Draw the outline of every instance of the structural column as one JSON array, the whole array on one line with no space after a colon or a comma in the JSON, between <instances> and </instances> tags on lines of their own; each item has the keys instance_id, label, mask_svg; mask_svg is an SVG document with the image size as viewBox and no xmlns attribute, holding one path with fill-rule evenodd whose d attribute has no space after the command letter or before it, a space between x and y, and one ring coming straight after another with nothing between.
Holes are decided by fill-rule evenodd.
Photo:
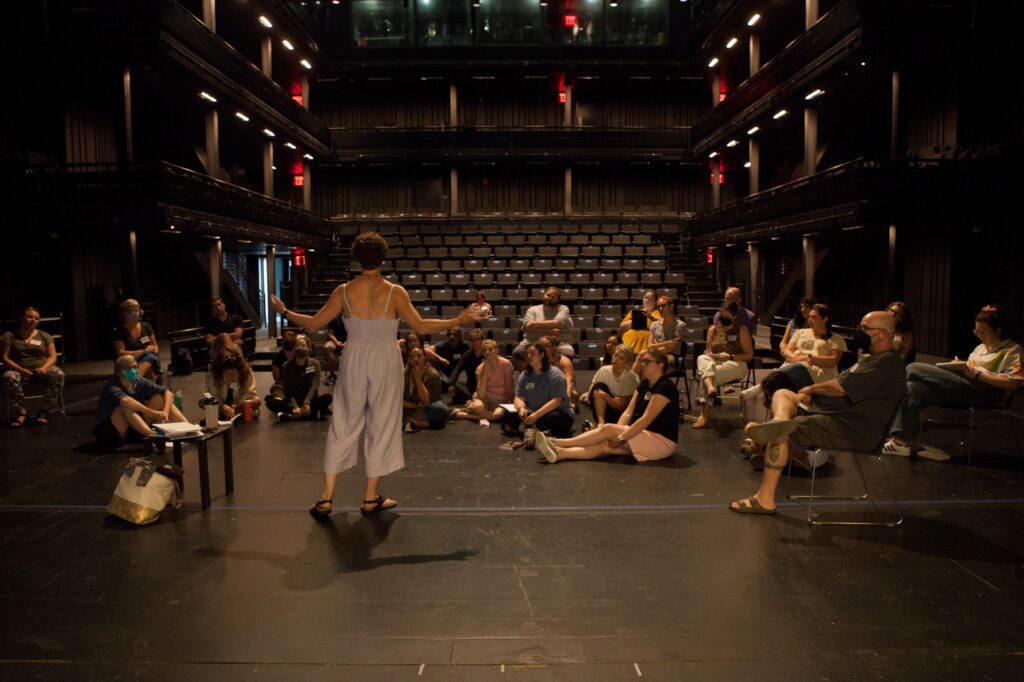
<instances>
[{"instance_id":1,"label":"structural column","mask_svg":"<svg viewBox=\"0 0 1024 682\"><path fill-rule=\"evenodd\" d=\"M303 73L300 78L300 83L302 102L302 107L308 110L310 107L310 100L309 102L310 94L309 81L308 74Z\"/></svg>"},{"instance_id":2,"label":"structural column","mask_svg":"<svg viewBox=\"0 0 1024 682\"><path fill-rule=\"evenodd\" d=\"M886 290L886 299L891 301L897 297L896 276L896 256L897 234L897 225L891 224L888 231L888 252L887 267Z\"/></svg>"},{"instance_id":3,"label":"structural column","mask_svg":"<svg viewBox=\"0 0 1024 682\"><path fill-rule=\"evenodd\" d=\"M308 211L312 211L311 200L311 168L309 163L303 163L303 208Z\"/></svg>"},{"instance_id":4,"label":"structural column","mask_svg":"<svg viewBox=\"0 0 1024 682\"><path fill-rule=\"evenodd\" d=\"M266 278L267 276L266 288L267 296L277 295L276 282L276 246L271 244L266 246ZM271 307L268 317L268 333L270 338L274 338L278 335L277 314Z\"/></svg>"},{"instance_id":5,"label":"structural column","mask_svg":"<svg viewBox=\"0 0 1024 682\"><path fill-rule=\"evenodd\" d=\"M760 175L759 170L759 142L752 137L748 139L749 181L749 194L754 194L759 192L759 179Z\"/></svg>"},{"instance_id":6,"label":"structural column","mask_svg":"<svg viewBox=\"0 0 1024 682\"><path fill-rule=\"evenodd\" d=\"M809 30L818 20L819 16L819 4L818 0L805 0L805 30Z\"/></svg>"},{"instance_id":7,"label":"structural column","mask_svg":"<svg viewBox=\"0 0 1024 682\"><path fill-rule=\"evenodd\" d=\"M720 95L721 83L720 74L716 71L713 75L711 83L712 83L711 94L711 102L713 108L718 105L720 101Z\"/></svg>"},{"instance_id":8,"label":"structural column","mask_svg":"<svg viewBox=\"0 0 1024 682\"><path fill-rule=\"evenodd\" d=\"M891 119L890 142L890 154L891 158L896 158L900 156L899 151L899 102L900 80L900 72L894 69L892 73L891 94Z\"/></svg>"},{"instance_id":9,"label":"structural column","mask_svg":"<svg viewBox=\"0 0 1024 682\"><path fill-rule=\"evenodd\" d=\"M449 127L453 129L458 127L458 106L457 87L455 83L451 83L449 87Z\"/></svg>"},{"instance_id":10,"label":"structural column","mask_svg":"<svg viewBox=\"0 0 1024 682\"><path fill-rule=\"evenodd\" d=\"M123 94L124 116L125 152L125 162L132 163L134 159L133 148L133 122L132 105L131 82L131 73L129 67L124 67L123 72Z\"/></svg>"},{"instance_id":11,"label":"structural column","mask_svg":"<svg viewBox=\"0 0 1024 682\"><path fill-rule=\"evenodd\" d=\"M263 151L263 193L270 198L274 198L274 175L273 166L274 162L273 143L269 140L264 142Z\"/></svg>"},{"instance_id":12,"label":"structural column","mask_svg":"<svg viewBox=\"0 0 1024 682\"><path fill-rule=\"evenodd\" d=\"M219 141L219 126L218 111L213 108L207 108L205 112L205 141L207 161L207 172L209 176L220 180Z\"/></svg>"},{"instance_id":13,"label":"structural column","mask_svg":"<svg viewBox=\"0 0 1024 682\"><path fill-rule=\"evenodd\" d=\"M272 58L273 54L272 39L268 34L261 38L260 50L261 54L261 71L268 79L272 79Z\"/></svg>"},{"instance_id":14,"label":"structural column","mask_svg":"<svg viewBox=\"0 0 1024 682\"><path fill-rule=\"evenodd\" d=\"M137 232L131 229L128 234L129 260L129 268L131 292L132 296L138 296L139 292L138 267L137 240Z\"/></svg>"},{"instance_id":15,"label":"structural column","mask_svg":"<svg viewBox=\"0 0 1024 682\"><path fill-rule=\"evenodd\" d=\"M202 4L203 22L212 32L216 33L216 0L203 0Z\"/></svg>"},{"instance_id":16,"label":"structural column","mask_svg":"<svg viewBox=\"0 0 1024 682\"><path fill-rule=\"evenodd\" d=\"M573 126L572 113L573 86L571 84L566 86L565 93L566 97L563 110L563 127L569 128Z\"/></svg>"},{"instance_id":17,"label":"structural column","mask_svg":"<svg viewBox=\"0 0 1024 682\"><path fill-rule=\"evenodd\" d=\"M804 167L806 176L810 176L816 172L817 157L817 110L812 104L804 107Z\"/></svg>"},{"instance_id":18,"label":"structural column","mask_svg":"<svg viewBox=\"0 0 1024 682\"><path fill-rule=\"evenodd\" d=\"M564 214L568 216L573 213L572 182L572 170L571 166L566 166L564 172Z\"/></svg>"},{"instance_id":19,"label":"structural column","mask_svg":"<svg viewBox=\"0 0 1024 682\"><path fill-rule=\"evenodd\" d=\"M450 170L449 205L449 215L454 216L458 214L458 170L453 166Z\"/></svg>"},{"instance_id":20,"label":"structural column","mask_svg":"<svg viewBox=\"0 0 1024 682\"><path fill-rule=\"evenodd\" d=\"M751 241L748 246L750 273L750 282L748 288L748 300L750 309L756 312L759 308L759 247Z\"/></svg>"},{"instance_id":21,"label":"structural column","mask_svg":"<svg viewBox=\"0 0 1024 682\"><path fill-rule=\"evenodd\" d=\"M712 168L711 173L711 182L712 186L711 191L711 208L717 208L721 206L721 187L720 164L717 158L711 159Z\"/></svg>"},{"instance_id":22,"label":"structural column","mask_svg":"<svg viewBox=\"0 0 1024 682\"><path fill-rule=\"evenodd\" d=\"M222 245L221 240L217 237L210 246L209 253L210 289L212 298L221 296L221 272L223 259L222 258Z\"/></svg>"},{"instance_id":23,"label":"structural column","mask_svg":"<svg viewBox=\"0 0 1024 682\"><path fill-rule=\"evenodd\" d=\"M751 33L748 40L749 50L749 73L751 77L760 70L760 42L759 35L755 33Z\"/></svg>"},{"instance_id":24,"label":"structural column","mask_svg":"<svg viewBox=\"0 0 1024 682\"><path fill-rule=\"evenodd\" d=\"M804 298L814 298L814 284L816 265L815 240L813 236L805 235L803 239L804 290Z\"/></svg>"}]
</instances>

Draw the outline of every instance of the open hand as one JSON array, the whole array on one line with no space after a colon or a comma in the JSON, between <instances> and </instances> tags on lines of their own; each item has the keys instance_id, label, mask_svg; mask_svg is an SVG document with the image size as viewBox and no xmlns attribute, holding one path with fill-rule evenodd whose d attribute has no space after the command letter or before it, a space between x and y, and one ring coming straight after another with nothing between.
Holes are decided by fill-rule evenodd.
<instances>
[{"instance_id":1,"label":"open hand","mask_svg":"<svg viewBox=\"0 0 1024 682\"><path fill-rule=\"evenodd\" d=\"M286 310L286 307L284 303L274 295L272 294L270 298L271 306L274 311L279 314L284 314Z\"/></svg>"}]
</instances>

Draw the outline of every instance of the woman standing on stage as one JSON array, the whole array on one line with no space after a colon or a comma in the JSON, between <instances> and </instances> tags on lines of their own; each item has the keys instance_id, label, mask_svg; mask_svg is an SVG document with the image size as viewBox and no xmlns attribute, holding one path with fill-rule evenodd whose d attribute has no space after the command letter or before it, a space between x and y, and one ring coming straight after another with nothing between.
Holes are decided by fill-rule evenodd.
<instances>
[{"instance_id":1,"label":"woman standing on stage","mask_svg":"<svg viewBox=\"0 0 1024 682\"><path fill-rule=\"evenodd\" d=\"M292 323L314 332L324 327L341 312L349 336L339 364L334 399L334 409L325 452L325 485L319 500L309 509L317 520L330 515L338 474L356 465L359 442L362 438L367 480L361 511L364 515L394 508L398 503L377 493L379 478L404 467L401 437L402 414L403 368L401 353L395 340L400 317L420 334L442 332L459 325L471 325L484 315L467 309L451 320L424 320L413 306L405 289L382 278L379 268L387 256L387 242L376 232L364 232L356 237L351 250L352 258L360 264L362 271L358 277L336 288L323 308L312 316L289 311L277 297L271 297L273 309Z\"/></svg>"}]
</instances>

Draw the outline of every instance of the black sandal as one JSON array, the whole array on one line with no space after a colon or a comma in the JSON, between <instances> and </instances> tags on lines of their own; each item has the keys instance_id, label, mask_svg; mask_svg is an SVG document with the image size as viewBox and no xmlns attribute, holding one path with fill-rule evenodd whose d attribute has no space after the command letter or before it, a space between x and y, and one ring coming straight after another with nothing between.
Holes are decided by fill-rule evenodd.
<instances>
[{"instance_id":1,"label":"black sandal","mask_svg":"<svg viewBox=\"0 0 1024 682\"><path fill-rule=\"evenodd\" d=\"M27 412L21 412L13 419L9 422L9 427L13 429L21 428L25 424L28 417Z\"/></svg>"},{"instance_id":2,"label":"black sandal","mask_svg":"<svg viewBox=\"0 0 1024 682\"><path fill-rule=\"evenodd\" d=\"M332 505L333 499L317 500L310 508L309 511L310 515L317 521L324 521L329 517L332 511L332 507L325 507L325 505Z\"/></svg>"},{"instance_id":3,"label":"black sandal","mask_svg":"<svg viewBox=\"0 0 1024 682\"><path fill-rule=\"evenodd\" d=\"M34 422L37 426L38 425L44 426L48 424L49 411L45 409L40 409L37 413Z\"/></svg>"},{"instance_id":4,"label":"black sandal","mask_svg":"<svg viewBox=\"0 0 1024 682\"><path fill-rule=\"evenodd\" d=\"M364 500L360 510L361 514L365 516L375 514L385 510L389 510L397 507L397 502L389 506L385 506L386 499L383 496L379 495L373 500ZM366 509L364 505L375 505L370 509Z\"/></svg>"}]
</instances>

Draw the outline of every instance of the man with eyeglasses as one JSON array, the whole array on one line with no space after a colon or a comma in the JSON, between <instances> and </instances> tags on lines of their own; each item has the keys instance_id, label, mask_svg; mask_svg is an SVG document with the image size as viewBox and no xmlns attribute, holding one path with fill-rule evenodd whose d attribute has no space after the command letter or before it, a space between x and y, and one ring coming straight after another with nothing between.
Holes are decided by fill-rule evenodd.
<instances>
[{"instance_id":1,"label":"man with eyeglasses","mask_svg":"<svg viewBox=\"0 0 1024 682\"><path fill-rule=\"evenodd\" d=\"M854 337L853 345L867 353L856 365L833 379L805 387L798 392L780 389L772 397L773 420L762 423L750 423L745 427L746 436L755 442L767 445L761 486L755 494L729 504L730 511L748 514L776 514L775 493L782 473L794 448L798 451L811 448L872 451L878 447L906 390L905 369L899 354L894 348L895 319L884 311L874 311L864 316Z\"/></svg>"}]
</instances>

